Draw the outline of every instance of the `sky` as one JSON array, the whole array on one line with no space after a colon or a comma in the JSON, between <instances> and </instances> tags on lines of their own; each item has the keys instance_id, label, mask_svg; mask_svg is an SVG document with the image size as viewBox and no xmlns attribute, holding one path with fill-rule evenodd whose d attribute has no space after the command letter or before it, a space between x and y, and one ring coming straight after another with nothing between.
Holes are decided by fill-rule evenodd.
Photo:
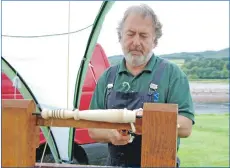
<instances>
[{"instance_id":1,"label":"sky","mask_svg":"<svg viewBox=\"0 0 230 168\"><path fill-rule=\"evenodd\" d=\"M160 38L158 46L153 50L157 54L166 54L178 52L190 52L197 51L214 50L218 50L229 47L229 1L147 1L141 3L145 3L151 6L155 12L163 26L163 36ZM137 2L128 1L122 2L119 1L114 4L107 16L104 23L99 39L99 43L101 43L105 50L108 56L122 53L120 46L117 39L116 28L119 21L122 17L125 10L129 5L136 4L141 4L137 0Z\"/></svg>"}]
</instances>

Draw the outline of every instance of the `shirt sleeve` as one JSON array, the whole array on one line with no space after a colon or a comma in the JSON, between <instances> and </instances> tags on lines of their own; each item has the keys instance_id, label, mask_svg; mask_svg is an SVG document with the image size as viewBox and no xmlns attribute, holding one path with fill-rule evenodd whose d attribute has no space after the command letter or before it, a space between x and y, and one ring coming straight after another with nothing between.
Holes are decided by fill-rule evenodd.
<instances>
[{"instance_id":1,"label":"shirt sleeve","mask_svg":"<svg viewBox=\"0 0 230 168\"><path fill-rule=\"evenodd\" d=\"M106 83L106 72L108 71L105 71L99 79L97 83L93 94L91 100L89 109L105 109L104 100L106 85L105 87Z\"/></svg>"},{"instance_id":2,"label":"shirt sleeve","mask_svg":"<svg viewBox=\"0 0 230 168\"><path fill-rule=\"evenodd\" d=\"M189 85L189 82L186 76L185 75L181 75L181 76L176 78L170 83L169 88L167 103L173 103L178 104L178 114L179 114L188 118L192 120L193 124L195 124L194 111L194 107L192 98Z\"/></svg>"}]
</instances>

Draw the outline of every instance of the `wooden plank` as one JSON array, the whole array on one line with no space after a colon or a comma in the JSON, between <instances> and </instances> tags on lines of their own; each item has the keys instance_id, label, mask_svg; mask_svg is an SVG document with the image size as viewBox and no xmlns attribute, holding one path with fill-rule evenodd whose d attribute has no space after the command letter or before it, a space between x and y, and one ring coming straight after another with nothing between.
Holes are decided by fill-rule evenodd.
<instances>
[{"instance_id":1,"label":"wooden plank","mask_svg":"<svg viewBox=\"0 0 230 168\"><path fill-rule=\"evenodd\" d=\"M83 120L65 119L48 119L46 120L40 117L39 115L37 118L37 125L42 126L46 126L61 127L65 127L82 128L98 128L115 129L125 129L129 130L131 129L131 125L128 123L115 123L103 122ZM140 131L141 131L141 126L142 120L140 119L136 119L136 123L134 124L137 130Z\"/></svg>"},{"instance_id":2,"label":"wooden plank","mask_svg":"<svg viewBox=\"0 0 230 168\"><path fill-rule=\"evenodd\" d=\"M141 167L176 167L177 140L177 120L178 106L175 104L148 103L147 103L144 104L144 109L142 121L142 136Z\"/></svg>"},{"instance_id":3,"label":"wooden plank","mask_svg":"<svg viewBox=\"0 0 230 168\"><path fill-rule=\"evenodd\" d=\"M39 128L36 124L36 117L31 115L35 108L35 103L31 100L2 100L2 167L30 167L34 166L36 157L35 158L36 152L36 148L39 144Z\"/></svg>"}]
</instances>

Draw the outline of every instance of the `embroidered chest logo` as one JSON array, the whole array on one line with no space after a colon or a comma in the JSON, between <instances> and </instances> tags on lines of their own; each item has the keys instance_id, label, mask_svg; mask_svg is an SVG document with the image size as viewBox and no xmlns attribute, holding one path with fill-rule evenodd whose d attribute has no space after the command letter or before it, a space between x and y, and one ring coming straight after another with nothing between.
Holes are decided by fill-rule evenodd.
<instances>
[{"instance_id":1,"label":"embroidered chest logo","mask_svg":"<svg viewBox=\"0 0 230 168\"><path fill-rule=\"evenodd\" d=\"M125 91L129 91L130 87L130 84L128 82L124 82L123 81L122 86Z\"/></svg>"}]
</instances>

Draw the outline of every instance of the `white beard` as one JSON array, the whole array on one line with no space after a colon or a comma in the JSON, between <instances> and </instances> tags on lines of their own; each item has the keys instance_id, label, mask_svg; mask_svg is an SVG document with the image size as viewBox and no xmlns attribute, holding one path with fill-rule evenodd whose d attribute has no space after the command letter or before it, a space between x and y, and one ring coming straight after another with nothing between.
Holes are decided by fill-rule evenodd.
<instances>
[{"instance_id":1,"label":"white beard","mask_svg":"<svg viewBox=\"0 0 230 168\"><path fill-rule=\"evenodd\" d=\"M148 62L152 55L152 52L150 52L146 55L136 56L134 56L129 53L125 55L124 55L126 62L130 65L134 67L137 67L142 65Z\"/></svg>"}]
</instances>

